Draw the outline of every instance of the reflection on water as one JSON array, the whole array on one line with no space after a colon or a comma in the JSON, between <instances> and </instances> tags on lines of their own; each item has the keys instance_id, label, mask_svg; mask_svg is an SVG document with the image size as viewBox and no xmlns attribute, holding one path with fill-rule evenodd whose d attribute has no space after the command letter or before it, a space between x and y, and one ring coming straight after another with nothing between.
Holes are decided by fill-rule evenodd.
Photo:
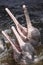
<instances>
[{"instance_id":1,"label":"reflection on water","mask_svg":"<svg viewBox=\"0 0 43 65\"><path fill-rule=\"evenodd\" d=\"M16 65L18 64L14 61L13 56L12 48L9 43L7 45L6 43L6 48L3 54L0 54L0 65ZM1 8L0 6L0 39L2 35L1 32L1 30L4 30L10 28L13 24L15 26L13 22L5 11L4 8L6 7L2 6ZM24 17L23 11L22 11L20 7L20 9L10 8L8 8L12 11L13 15L14 13L16 17L19 21L23 26L26 26L26 23ZM31 12L31 16L32 22L34 26L39 28L39 30L42 30L42 27L40 23L39 19L37 19L37 17L34 18L34 15L32 18L32 13L34 12ZM40 55L43 53L43 45L41 46L37 46L39 47L35 48L37 51L37 55L41 54ZM33 65L39 65L37 64L42 65L43 65L43 61L41 61L36 64ZM33 17L34 19L32 19ZM20 21L21 21L22 22L20 22ZM35 23L35 21L36 21L36 22ZM37 22L38 21L38 24ZM36 25L35 26L35 24L36 24ZM6 51L6 52L5 53L5 51Z\"/></svg>"}]
</instances>

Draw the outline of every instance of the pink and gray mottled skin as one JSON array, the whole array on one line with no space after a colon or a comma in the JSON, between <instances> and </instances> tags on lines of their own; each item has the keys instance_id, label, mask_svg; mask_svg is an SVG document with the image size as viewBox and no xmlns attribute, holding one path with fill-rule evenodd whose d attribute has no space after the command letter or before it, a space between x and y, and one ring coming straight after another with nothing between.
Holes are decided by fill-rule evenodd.
<instances>
[{"instance_id":1,"label":"pink and gray mottled skin","mask_svg":"<svg viewBox=\"0 0 43 65\"><path fill-rule=\"evenodd\" d=\"M12 31L13 31L15 36L16 36L18 43L18 45L16 41L16 43L12 41L10 37L9 37L7 33L4 32L6 31L2 31L2 33L8 40L12 46L14 51L14 59L20 63L23 64L21 63L26 64L32 63L33 60L34 62L34 57L36 54L36 52L34 48L31 44L32 43L36 44L39 43L40 33L38 29L33 26L32 26L28 13L27 9L25 5L23 5L24 14L26 19L27 27L27 28L22 26L20 23L19 25L19 23L15 17L13 15L8 8L5 8L6 11L14 22L16 26L17 30L16 30L14 26L11 27ZM15 44L14 45L14 43L15 43Z\"/></svg>"},{"instance_id":2,"label":"pink and gray mottled skin","mask_svg":"<svg viewBox=\"0 0 43 65\"><path fill-rule=\"evenodd\" d=\"M22 38L22 39L26 40L27 39L32 40L30 39L34 40L34 38L37 42L38 41L40 37L40 33L38 29L33 26L32 27L31 21L28 14L29 14L25 5L23 5L24 14L26 19L27 27L27 28L22 26L20 23L19 25L19 23L15 17L13 15L8 8L5 8L6 11L14 22L16 26L18 32Z\"/></svg>"}]
</instances>

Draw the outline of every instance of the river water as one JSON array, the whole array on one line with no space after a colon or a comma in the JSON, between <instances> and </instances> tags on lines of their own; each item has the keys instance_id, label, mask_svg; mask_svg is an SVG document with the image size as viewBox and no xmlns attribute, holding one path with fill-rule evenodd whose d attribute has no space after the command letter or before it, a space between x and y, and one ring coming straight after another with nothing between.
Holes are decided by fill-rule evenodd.
<instances>
[{"instance_id":1,"label":"river water","mask_svg":"<svg viewBox=\"0 0 43 65\"><path fill-rule=\"evenodd\" d=\"M26 26L26 24L23 12L22 5L25 4L26 4L28 9L31 21L33 25L33 26L37 27L40 31L41 35L41 43L42 45L37 47L37 49L36 47L37 53L38 55L43 53L43 1L42 0L38 1L40 0L35 0L31 1L33 0L29 0L25 1L27 0L22 1L20 0L21 1L15 0L17 1L13 0L15 1L11 0L8 0L10 1L6 0L2 1L0 0L0 40L1 38L1 34L2 36L1 31L6 29L10 29L10 28L13 24L15 26L13 22L8 15L5 10L6 7L8 7L17 19L21 25L22 24L24 26ZM12 50L8 52L7 55L8 56L4 56L1 60L0 58L0 65L16 65L18 64L14 61L13 57L13 53ZM33 65L39 65L37 64L42 65L43 65L43 60L41 61L36 64ZM9 47L9 43L7 46ZM9 50L8 48L7 52ZM5 53L4 52L4 54L5 54ZM0 54L0 56L1 56L1 55Z\"/></svg>"}]
</instances>

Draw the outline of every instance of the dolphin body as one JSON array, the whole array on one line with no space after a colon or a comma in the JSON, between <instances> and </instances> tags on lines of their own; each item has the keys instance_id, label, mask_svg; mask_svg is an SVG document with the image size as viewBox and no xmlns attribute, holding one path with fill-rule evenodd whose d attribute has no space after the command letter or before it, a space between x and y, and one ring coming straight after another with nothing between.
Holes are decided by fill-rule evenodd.
<instances>
[{"instance_id":1,"label":"dolphin body","mask_svg":"<svg viewBox=\"0 0 43 65\"><path fill-rule=\"evenodd\" d=\"M26 42L26 44L22 47L22 51L21 54L18 54L14 49L14 57L15 61L19 63L20 64L24 64L22 65L27 64L25 65L29 64L32 64L37 63L42 60L43 60L43 56L38 56L40 57L37 56L36 51L32 45L28 42Z\"/></svg>"},{"instance_id":2,"label":"dolphin body","mask_svg":"<svg viewBox=\"0 0 43 65\"><path fill-rule=\"evenodd\" d=\"M16 50L13 50L13 57L15 61L21 64L23 64L25 60L25 65L26 64L29 64L36 63L42 60L43 60L43 55L41 56L37 56L36 51L34 48L34 46L27 40L25 45L23 47L22 45L22 50L20 54L16 52ZM2 54L1 53L0 58L1 56L2 55L4 58L5 54L7 55L7 50L4 54L4 57ZM17 44L17 50L19 48L19 50L21 50L19 46ZM14 42L16 41L14 40L16 39L10 39ZM4 38L5 42L6 44L6 40ZM8 43L9 43L8 39L7 42ZM16 43L13 44L15 45ZM11 50L10 48L9 50ZM13 47L12 46L12 48L13 48Z\"/></svg>"}]
</instances>

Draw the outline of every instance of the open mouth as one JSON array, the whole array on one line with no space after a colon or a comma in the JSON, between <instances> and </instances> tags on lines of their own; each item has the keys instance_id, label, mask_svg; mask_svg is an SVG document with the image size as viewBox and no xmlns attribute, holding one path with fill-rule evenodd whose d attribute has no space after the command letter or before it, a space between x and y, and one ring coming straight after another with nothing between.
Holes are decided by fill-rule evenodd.
<instances>
[{"instance_id":1,"label":"open mouth","mask_svg":"<svg viewBox=\"0 0 43 65\"><path fill-rule=\"evenodd\" d=\"M22 51L19 44L17 43L19 42L15 42L14 46L15 44L15 46L18 50L20 53Z\"/></svg>"}]
</instances>

